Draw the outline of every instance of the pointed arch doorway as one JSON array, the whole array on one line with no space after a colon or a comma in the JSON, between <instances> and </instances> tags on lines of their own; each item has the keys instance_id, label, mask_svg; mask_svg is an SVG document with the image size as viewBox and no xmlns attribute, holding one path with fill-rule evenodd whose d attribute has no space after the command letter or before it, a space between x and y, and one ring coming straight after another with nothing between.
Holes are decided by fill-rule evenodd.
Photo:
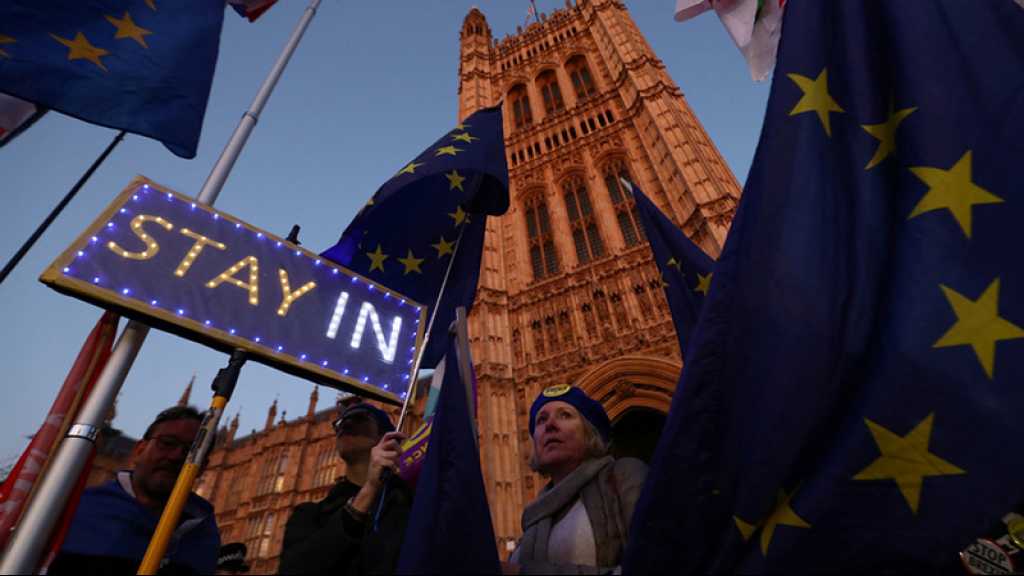
<instances>
[{"instance_id":1,"label":"pointed arch doorway","mask_svg":"<svg viewBox=\"0 0 1024 576\"><path fill-rule=\"evenodd\" d=\"M637 457L649 463L664 424L682 366L676 361L651 356L631 355L609 360L589 371L577 383L590 397L601 401L613 424L613 454L617 457Z\"/></svg>"}]
</instances>

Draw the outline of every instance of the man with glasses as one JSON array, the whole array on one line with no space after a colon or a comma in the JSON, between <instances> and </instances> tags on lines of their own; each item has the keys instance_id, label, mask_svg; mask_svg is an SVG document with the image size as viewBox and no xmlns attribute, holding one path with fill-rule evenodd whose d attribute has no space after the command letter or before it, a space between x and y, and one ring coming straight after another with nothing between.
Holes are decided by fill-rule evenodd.
<instances>
[{"instance_id":1,"label":"man with glasses","mask_svg":"<svg viewBox=\"0 0 1024 576\"><path fill-rule=\"evenodd\" d=\"M395 476L404 434L396 431L385 411L366 403L358 403L344 409L333 424L338 454L345 463L345 475L339 479L325 499L315 503L304 503L295 508L286 526L279 570L281 574L325 573L351 575L394 573L411 505L412 494L402 481ZM374 518L382 497L383 501L380 518Z\"/></svg>"},{"instance_id":2,"label":"man with glasses","mask_svg":"<svg viewBox=\"0 0 1024 576\"><path fill-rule=\"evenodd\" d=\"M133 449L133 470L119 472L115 480L87 490L83 493L69 531L59 552L49 570L49 574L134 574L139 566L204 417L194 407L178 406L161 412ZM212 505L196 494L190 494L161 565L160 574L212 574L217 568L220 539Z\"/></svg>"}]
</instances>

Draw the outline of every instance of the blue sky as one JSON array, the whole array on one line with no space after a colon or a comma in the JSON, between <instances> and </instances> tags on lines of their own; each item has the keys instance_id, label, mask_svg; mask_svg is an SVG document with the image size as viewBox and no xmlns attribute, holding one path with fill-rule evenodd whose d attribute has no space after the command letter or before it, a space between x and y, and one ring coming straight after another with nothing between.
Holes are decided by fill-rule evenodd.
<instances>
[{"instance_id":1,"label":"blue sky","mask_svg":"<svg viewBox=\"0 0 1024 576\"><path fill-rule=\"evenodd\" d=\"M451 127L456 120L460 26L465 15L474 4L484 12L496 38L511 34L525 21L528 0L443 0L348 2L325 0L263 115L216 205L220 209L281 236L300 223L304 245L317 252L329 247L366 200L394 172ZM99 309L49 290L37 281L39 274L138 173L187 195L197 194L219 153L305 8L306 0L283 0L253 25L229 13L226 18L218 63L197 158L185 161L170 154L161 144L133 135L126 139L0 289L0 315L6 327L0 334L3 398L0 404L0 463L17 455L40 424L83 341L100 315ZM742 58L716 17L707 14L685 24L672 21L674 0L627 1L630 12L742 184L757 146L769 85L752 83ZM0 191L7 204L0 212L0 256L5 262L116 133L52 113L0 151ZM208 384L228 359L225 355L165 333L152 330L121 391L115 427L138 436L156 413L175 402L194 371L198 377L193 403L205 408L209 401ZM227 416L241 411L240 434L261 428L275 396L290 419L305 414L312 384L252 362L244 368ZM564 0L536 0L542 13L564 5ZM336 395L321 388L320 408L330 406Z\"/></svg>"}]
</instances>

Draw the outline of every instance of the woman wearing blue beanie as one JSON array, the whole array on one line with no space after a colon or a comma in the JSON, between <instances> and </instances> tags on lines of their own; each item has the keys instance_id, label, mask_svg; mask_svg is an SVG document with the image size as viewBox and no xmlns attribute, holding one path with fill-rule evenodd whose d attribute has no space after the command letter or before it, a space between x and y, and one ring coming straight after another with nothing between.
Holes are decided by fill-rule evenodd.
<instances>
[{"instance_id":1,"label":"woman wearing blue beanie","mask_svg":"<svg viewBox=\"0 0 1024 576\"><path fill-rule=\"evenodd\" d=\"M647 467L642 461L631 458L614 459L609 454L611 423L602 406L577 387L561 385L547 388L538 397L531 407L529 428L533 441L532 468L550 480L536 500L525 508L522 519L523 537L510 558L510 568L524 574L600 574L613 572L621 562L623 550L628 539L629 524L647 472Z\"/></svg>"}]
</instances>

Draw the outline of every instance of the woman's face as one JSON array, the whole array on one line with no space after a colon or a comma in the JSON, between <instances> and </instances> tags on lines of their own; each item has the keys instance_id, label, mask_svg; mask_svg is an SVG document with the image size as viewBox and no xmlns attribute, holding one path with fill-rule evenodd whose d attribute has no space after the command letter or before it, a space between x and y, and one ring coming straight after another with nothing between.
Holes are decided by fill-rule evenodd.
<instances>
[{"instance_id":1,"label":"woman's face","mask_svg":"<svg viewBox=\"0 0 1024 576\"><path fill-rule=\"evenodd\" d=\"M562 401L552 401L543 406L537 415L534 432L534 447L538 469L546 475L561 477L575 469L586 458L586 447L585 424L582 417L574 406Z\"/></svg>"}]
</instances>

